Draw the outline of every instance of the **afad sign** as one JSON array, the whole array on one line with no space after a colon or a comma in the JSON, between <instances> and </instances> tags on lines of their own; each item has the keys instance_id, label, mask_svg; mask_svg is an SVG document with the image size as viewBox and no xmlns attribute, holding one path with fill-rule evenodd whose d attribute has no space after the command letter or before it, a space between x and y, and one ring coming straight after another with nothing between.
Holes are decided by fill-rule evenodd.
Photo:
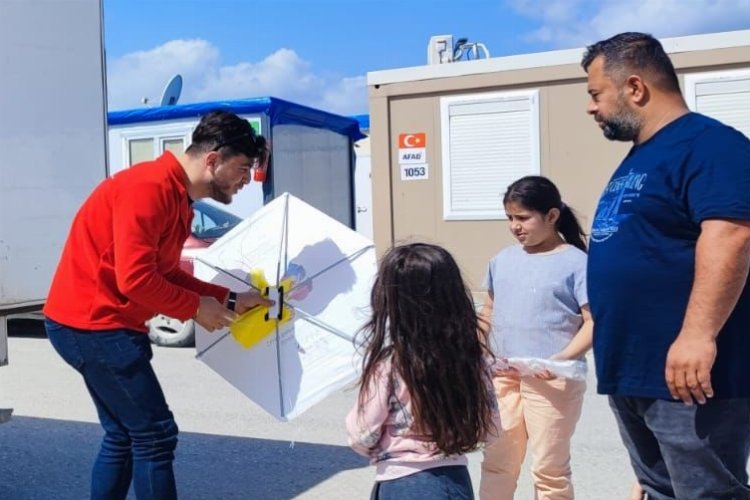
<instances>
[{"instance_id":1,"label":"afad sign","mask_svg":"<svg viewBox=\"0 0 750 500\"><path fill-rule=\"evenodd\" d=\"M417 164L426 163L426 133L405 133L399 134L399 164Z\"/></svg>"}]
</instances>

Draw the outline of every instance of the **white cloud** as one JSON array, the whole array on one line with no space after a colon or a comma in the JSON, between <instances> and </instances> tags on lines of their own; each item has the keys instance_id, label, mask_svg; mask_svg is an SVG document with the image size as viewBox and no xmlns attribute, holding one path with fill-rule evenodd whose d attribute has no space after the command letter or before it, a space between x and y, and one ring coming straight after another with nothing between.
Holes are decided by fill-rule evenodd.
<instances>
[{"instance_id":1,"label":"white cloud","mask_svg":"<svg viewBox=\"0 0 750 500\"><path fill-rule=\"evenodd\" d=\"M341 109L341 113L350 114L362 114L368 112L367 105L367 93L366 76L357 76L359 77L344 78L326 89L322 97L321 104L322 109L330 110ZM365 103L365 107L354 103Z\"/></svg>"},{"instance_id":2,"label":"white cloud","mask_svg":"<svg viewBox=\"0 0 750 500\"><path fill-rule=\"evenodd\" d=\"M514 10L527 17L539 21L540 27L528 34L527 40L545 42L554 47L575 47L582 46L624 31L638 31L650 33L660 38L703 33L727 31L750 28L750 0L632 0L628 3L617 0L550 0L543 3L530 0L507 0L507 4Z\"/></svg>"},{"instance_id":3,"label":"white cloud","mask_svg":"<svg viewBox=\"0 0 750 500\"><path fill-rule=\"evenodd\" d=\"M175 40L150 50L131 53L108 63L107 74L109 108L114 109L134 108L141 106L141 98L148 97L152 103L157 100L170 77L177 73L182 74L187 89L197 81L203 81L206 73L213 71L218 65L219 55L218 50L206 41L200 40Z\"/></svg>"},{"instance_id":4,"label":"white cloud","mask_svg":"<svg viewBox=\"0 0 750 500\"><path fill-rule=\"evenodd\" d=\"M142 106L141 99L147 96L152 104L157 101L165 84L173 74L180 73L183 77L183 89L179 103L196 102L253 97L274 96L327 111L348 115L367 112L366 82L365 76L338 78L316 74L310 63L300 58L294 50L282 48L258 62L243 62L229 66L222 66L218 49L205 40L173 40L151 50L128 54L111 62L108 69L108 96L110 110L135 108Z\"/></svg>"}]
</instances>

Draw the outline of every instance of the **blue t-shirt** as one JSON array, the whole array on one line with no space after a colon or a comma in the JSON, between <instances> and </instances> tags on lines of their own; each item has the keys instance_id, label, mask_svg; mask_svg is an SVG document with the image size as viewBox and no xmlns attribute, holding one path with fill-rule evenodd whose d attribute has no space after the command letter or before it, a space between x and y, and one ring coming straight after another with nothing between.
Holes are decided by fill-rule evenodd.
<instances>
[{"instance_id":1,"label":"blue t-shirt","mask_svg":"<svg viewBox=\"0 0 750 500\"><path fill-rule=\"evenodd\" d=\"M594 351L599 393L671 399L664 378L667 351L681 329L694 278L695 250L701 222L707 219L731 219L750 220L750 141L739 132L703 115L689 113L670 123L644 143L633 147L611 178L600 199L592 228L588 268L588 291L594 322ZM750 292L747 285L717 340L718 354L712 373L712 382L717 398L750 397Z\"/></svg>"}]
</instances>

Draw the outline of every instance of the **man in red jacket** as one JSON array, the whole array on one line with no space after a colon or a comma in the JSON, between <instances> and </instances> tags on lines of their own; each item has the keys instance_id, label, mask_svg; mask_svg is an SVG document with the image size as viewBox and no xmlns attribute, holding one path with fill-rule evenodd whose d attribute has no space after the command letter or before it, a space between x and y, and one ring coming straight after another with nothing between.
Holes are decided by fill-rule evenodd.
<instances>
[{"instance_id":1,"label":"man in red jacket","mask_svg":"<svg viewBox=\"0 0 750 500\"><path fill-rule=\"evenodd\" d=\"M81 373L94 402L105 434L92 474L91 499L125 499L132 480L138 499L176 499L176 490L172 465L178 430L151 365L152 354L145 321L159 313L182 320L192 319L211 332L229 325L237 315L253 307L270 303L253 291L236 292L200 280L179 269L180 251L191 230L192 200L208 197L229 204L233 195L249 182L252 168L267 163L268 151L264 137L257 136L247 121L227 111L214 111L204 116L192 134L192 143L179 158L168 152L153 161L138 164L103 181L86 200L74 220L45 304L46 328L51 343L65 361Z\"/></svg>"}]
</instances>

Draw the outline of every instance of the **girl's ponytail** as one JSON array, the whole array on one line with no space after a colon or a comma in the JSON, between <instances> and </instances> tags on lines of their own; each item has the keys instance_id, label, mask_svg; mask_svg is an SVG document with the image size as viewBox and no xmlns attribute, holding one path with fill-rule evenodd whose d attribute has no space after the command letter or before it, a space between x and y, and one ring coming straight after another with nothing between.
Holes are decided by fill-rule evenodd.
<instances>
[{"instance_id":1,"label":"girl's ponytail","mask_svg":"<svg viewBox=\"0 0 750 500\"><path fill-rule=\"evenodd\" d=\"M566 242L574 246L584 252L587 252L587 248L585 238L585 234L581 226L571 208L562 202L560 210L560 216L557 225L558 230Z\"/></svg>"}]
</instances>

